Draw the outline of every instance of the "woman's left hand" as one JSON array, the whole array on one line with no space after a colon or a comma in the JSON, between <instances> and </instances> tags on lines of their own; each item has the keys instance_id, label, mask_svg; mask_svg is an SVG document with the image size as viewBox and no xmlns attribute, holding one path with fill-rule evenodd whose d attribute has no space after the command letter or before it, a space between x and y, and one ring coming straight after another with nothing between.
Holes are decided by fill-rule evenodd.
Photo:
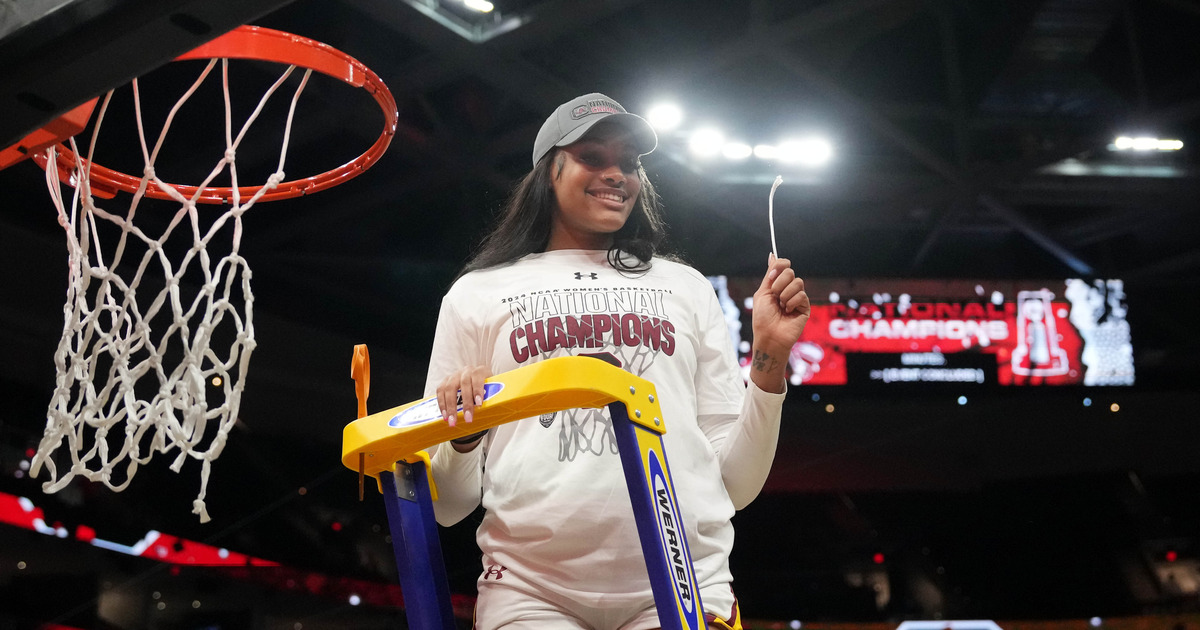
<instances>
[{"instance_id":1,"label":"woman's left hand","mask_svg":"<svg viewBox=\"0 0 1200 630\"><path fill-rule=\"evenodd\" d=\"M804 289L804 281L795 275L788 259L778 258L770 254L768 270L755 294L752 319L753 331L753 341L751 378L765 391L782 392L786 365L792 348L802 333L811 313L810 301Z\"/></svg>"}]
</instances>

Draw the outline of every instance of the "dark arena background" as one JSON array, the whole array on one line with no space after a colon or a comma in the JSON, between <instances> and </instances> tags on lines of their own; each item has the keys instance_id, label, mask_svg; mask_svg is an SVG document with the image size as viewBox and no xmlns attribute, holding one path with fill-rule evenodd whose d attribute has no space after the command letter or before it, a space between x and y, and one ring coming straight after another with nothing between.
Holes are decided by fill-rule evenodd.
<instances>
[{"instance_id":1,"label":"dark arena background","mask_svg":"<svg viewBox=\"0 0 1200 630\"><path fill-rule=\"evenodd\" d=\"M38 165L27 159L0 172L0 628L406 628L383 503L371 487L359 503L356 476L339 462L342 427L357 416L350 362L354 343L370 345L373 411L419 399L441 296L480 240L515 181L528 170L532 140L548 111L578 94L601 91L658 125L660 144L643 162L663 200L674 250L712 280L737 343L750 337L746 305L772 250L767 194L779 174L773 216L778 250L806 280L815 314L793 354L779 450L762 496L737 515L733 570L747 628L1132 630L1200 628L1200 299L1200 176L1195 155L1200 144L1200 3L1195 0L493 0L494 4L454 0L0 0L0 146L7 147L69 108L139 76L143 109L156 127L195 74L173 58L245 22L286 31L336 47L374 70L395 95L399 116L390 148L369 171L328 191L256 206L244 216L241 252L252 270L256 342L236 423L210 477L204 525L191 512L200 464L189 460L177 474L162 455L144 465L124 493L79 479L49 495L30 471L52 398L67 282L67 242ZM319 173L356 156L380 135L380 107L350 87L316 76L298 103L286 161L289 178ZM440 533L456 609L467 628L479 570L473 517ZM159 169L181 179L203 179L223 132L180 120ZM140 175L142 159L127 92L117 92L102 138L108 160ZM236 157L251 178L275 168L281 139L273 132L249 136ZM251 62L230 73L238 111L245 116L276 75ZM140 208L137 220L161 228L177 207ZM198 93L199 109L221 110L219 95Z\"/></svg>"}]
</instances>

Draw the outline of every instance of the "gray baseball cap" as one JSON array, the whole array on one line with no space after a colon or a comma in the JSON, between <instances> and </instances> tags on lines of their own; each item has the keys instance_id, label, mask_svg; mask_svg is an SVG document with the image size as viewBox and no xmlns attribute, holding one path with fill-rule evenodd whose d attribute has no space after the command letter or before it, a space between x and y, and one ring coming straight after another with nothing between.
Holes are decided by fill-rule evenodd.
<instances>
[{"instance_id":1,"label":"gray baseball cap","mask_svg":"<svg viewBox=\"0 0 1200 630\"><path fill-rule=\"evenodd\" d=\"M657 135L647 121L636 115L628 113L618 102L600 93L592 93L577 97L557 107L540 129L535 140L532 157L534 165L554 147L569 145L579 140L597 123L603 120L625 127L632 135L640 156L653 151L657 145Z\"/></svg>"}]
</instances>

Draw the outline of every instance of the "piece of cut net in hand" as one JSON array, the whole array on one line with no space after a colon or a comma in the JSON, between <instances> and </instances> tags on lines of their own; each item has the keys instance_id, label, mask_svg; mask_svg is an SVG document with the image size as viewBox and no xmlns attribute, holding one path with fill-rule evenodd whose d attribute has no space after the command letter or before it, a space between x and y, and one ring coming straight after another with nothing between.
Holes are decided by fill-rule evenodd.
<instances>
[{"instance_id":1,"label":"piece of cut net in hand","mask_svg":"<svg viewBox=\"0 0 1200 630\"><path fill-rule=\"evenodd\" d=\"M270 29L242 27L180 58L211 59L169 113L156 138L147 139L137 79L132 84L137 134L145 169L138 178L93 163L96 142L113 93L102 98L84 159L73 138L34 157L45 168L47 186L68 240L69 270L63 334L55 356L57 379L44 433L32 463L32 476L46 468L45 493L57 492L78 476L124 491L140 467L158 453L172 457L170 469L178 473L189 457L201 461L200 487L191 510L204 522L210 521L205 502L212 463L218 458L237 419L249 361L255 347L250 267L240 253L244 214L258 203L307 194L345 182L373 165L389 144L396 125L395 101L377 76L359 62L323 44ZM384 112L384 133L367 152L343 166L307 179L285 181L284 169L295 107L313 69L369 91ZM224 151L203 181L194 187L167 183L156 174L156 161L175 117L210 75L220 75L224 100ZM276 168L263 185L240 186L236 155L246 135L270 99L299 67L305 68L291 96ZM229 87L229 57L257 59L289 64L244 120L234 120ZM173 216L153 215L163 208L144 208L144 217L136 217L149 198L173 201ZM212 186L220 178L228 178L229 187ZM224 204L220 208L198 208L202 204Z\"/></svg>"}]
</instances>

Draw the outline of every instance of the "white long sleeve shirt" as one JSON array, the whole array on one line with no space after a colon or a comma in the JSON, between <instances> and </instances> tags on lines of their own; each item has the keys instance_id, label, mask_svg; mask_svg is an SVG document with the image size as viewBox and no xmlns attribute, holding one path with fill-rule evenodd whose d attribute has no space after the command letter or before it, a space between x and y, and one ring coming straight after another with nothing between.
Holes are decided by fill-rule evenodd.
<instances>
[{"instance_id":1,"label":"white long sleeve shirt","mask_svg":"<svg viewBox=\"0 0 1200 630\"><path fill-rule=\"evenodd\" d=\"M443 299L425 393L431 396L445 376L469 365L487 365L494 374L556 356L599 354L655 384L664 415L664 443L700 586L732 581L727 562L733 541L732 514L755 498L766 480L775 453L783 394L772 394L743 383L720 307L708 280L689 266L656 258L650 271L637 277L622 276L606 262L606 251L562 250L529 255L512 265L473 272L459 279ZM443 445L433 453L433 472L440 496L434 507L438 520L446 526L461 520L482 502L487 511L477 536L485 556L576 601L626 603L647 598L650 588L607 410L574 409L509 423L493 429L479 448L465 454Z\"/></svg>"}]
</instances>

